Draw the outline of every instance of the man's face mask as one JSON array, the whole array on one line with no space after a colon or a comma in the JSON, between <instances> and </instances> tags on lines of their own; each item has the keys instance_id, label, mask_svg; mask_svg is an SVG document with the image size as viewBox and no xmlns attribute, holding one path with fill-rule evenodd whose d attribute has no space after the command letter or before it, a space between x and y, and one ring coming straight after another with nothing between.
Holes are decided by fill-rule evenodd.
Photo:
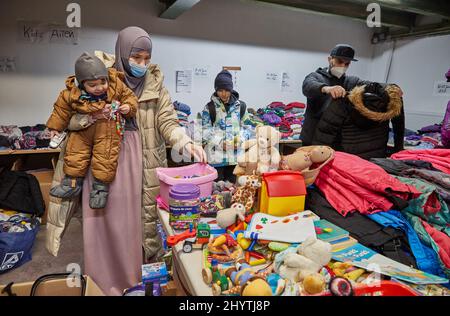
<instances>
[{"instance_id":1,"label":"man's face mask","mask_svg":"<svg viewBox=\"0 0 450 316\"><path fill-rule=\"evenodd\" d=\"M340 79L346 72L348 69L348 67L332 67L330 71L332 75Z\"/></svg>"},{"instance_id":2,"label":"man's face mask","mask_svg":"<svg viewBox=\"0 0 450 316\"><path fill-rule=\"evenodd\" d=\"M334 76L340 79L346 72L347 71L349 66L348 65L342 66L335 66L334 63L334 59L332 63L330 63L330 73ZM342 61L341 63L343 63Z\"/></svg>"}]
</instances>

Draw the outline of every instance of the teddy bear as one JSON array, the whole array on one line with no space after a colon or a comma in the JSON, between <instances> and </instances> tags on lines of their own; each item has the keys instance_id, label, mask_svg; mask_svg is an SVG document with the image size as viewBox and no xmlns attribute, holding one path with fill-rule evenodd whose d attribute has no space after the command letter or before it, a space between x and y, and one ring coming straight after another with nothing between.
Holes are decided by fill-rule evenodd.
<instances>
[{"instance_id":1,"label":"teddy bear","mask_svg":"<svg viewBox=\"0 0 450 316\"><path fill-rule=\"evenodd\" d=\"M243 175L261 174L267 172L278 170L281 157L277 147L280 140L280 133L274 128L270 126L258 126L256 129L256 139L245 141L242 145L243 153L237 156L237 165L233 173L238 176Z\"/></svg>"},{"instance_id":2,"label":"teddy bear","mask_svg":"<svg viewBox=\"0 0 450 316\"><path fill-rule=\"evenodd\" d=\"M334 157L334 151L331 147L325 146L307 146L297 149L294 153L282 157L280 163L280 169L285 170L300 171L305 178L305 182L307 186L313 183L315 179L319 173L321 168L331 161Z\"/></svg>"},{"instance_id":3,"label":"teddy bear","mask_svg":"<svg viewBox=\"0 0 450 316\"><path fill-rule=\"evenodd\" d=\"M225 229L230 226L234 224L235 224L238 219L242 221L246 220L245 219L245 214L246 210L243 204L238 203L234 203L231 207L231 208L224 209L217 212L217 215L216 219L217 223L220 227Z\"/></svg>"},{"instance_id":4,"label":"teddy bear","mask_svg":"<svg viewBox=\"0 0 450 316\"><path fill-rule=\"evenodd\" d=\"M238 181L239 187L237 187L232 196L232 203L240 203L244 205L246 212L250 212L255 204L255 202L257 199L257 194L258 190L261 186L261 182L259 176L255 175L249 176L239 176Z\"/></svg>"},{"instance_id":5,"label":"teddy bear","mask_svg":"<svg viewBox=\"0 0 450 316\"><path fill-rule=\"evenodd\" d=\"M328 243L317 239L313 237L310 237L296 248L290 248L276 255L275 260L275 270L282 278L297 282L301 282L309 275L317 274L324 266L328 264L331 259L331 245Z\"/></svg>"}]
</instances>

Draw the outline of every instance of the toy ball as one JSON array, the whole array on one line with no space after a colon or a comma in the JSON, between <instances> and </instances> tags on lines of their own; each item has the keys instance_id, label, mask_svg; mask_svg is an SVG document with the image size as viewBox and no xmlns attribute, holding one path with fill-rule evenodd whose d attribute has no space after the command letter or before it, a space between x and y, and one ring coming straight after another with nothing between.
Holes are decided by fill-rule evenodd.
<instances>
[{"instance_id":1,"label":"toy ball","mask_svg":"<svg viewBox=\"0 0 450 316\"><path fill-rule=\"evenodd\" d=\"M353 289L352 285L350 281L344 278L340 277L335 277L330 281L329 285L329 289L332 295L337 296L352 296L353 294Z\"/></svg>"},{"instance_id":2,"label":"toy ball","mask_svg":"<svg viewBox=\"0 0 450 316\"><path fill-rule=\"evenodd\" d=\"M258 277L254 277L247 281L242 288L241 296L273 296L271 287L269 285L264 279Z\"/></svg>"},{"instance_id":3,"label":"toy ball","mask_svg":"<svg viewBox=\"0 0 450 316\"><path fill-rule=\"evenodd\" d=\"M318 274L313 274L306 276L304 280L303 281L303 287L306 292L310 294L318 294L324 291L326 282L325 283L325 279L322 275Z\"/></svg>"}]
</instances>

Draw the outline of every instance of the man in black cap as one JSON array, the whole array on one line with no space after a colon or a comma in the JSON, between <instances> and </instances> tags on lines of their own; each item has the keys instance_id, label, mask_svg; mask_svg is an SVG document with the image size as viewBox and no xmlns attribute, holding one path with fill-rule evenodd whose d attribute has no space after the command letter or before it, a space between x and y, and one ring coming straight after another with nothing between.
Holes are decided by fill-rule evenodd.
<instances>
[{"instance_id":1,"label":"man in black cap","mask_svg":"<svg viewBox=\"0 0 450 316\"><path fill-rule=\"evenodd\" d=\"M308 75L303 82L303 93L307 98L307 107L305 115L305 119L302 130L301 137L304 146L310 145L317 125L323 113L326 109L326 105L332 99L336 99L344 97L347 91L352 90L355 86L364 85L370 83L355 76L348 76L345 74L352 61L358 61L355 58L355 50L350 45L344 44L338 44L332 50L328 59L329 67L323 68L319 68L314 72Z\"/></svg>"}]
</instances>

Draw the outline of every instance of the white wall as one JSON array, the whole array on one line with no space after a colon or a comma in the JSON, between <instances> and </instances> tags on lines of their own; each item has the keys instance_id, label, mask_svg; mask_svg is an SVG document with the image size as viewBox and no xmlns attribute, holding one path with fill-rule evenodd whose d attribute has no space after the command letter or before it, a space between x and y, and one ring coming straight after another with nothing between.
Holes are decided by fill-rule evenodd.
<instances>
[{"instance_id":1,"label":"white wall","mask_svg":"<svg viewBox=\"0 0 450 316\"><path fill-rule=\"evenodd\" d=\"M445 80L445 74L450 67L450 35L442 36L410 40L404 40L397 42L395 48L392 58L392 64L388 79L388 82L396 83L400 85L404 92L404 100L406 116L406 126L411 129L415 130L427 125L441 122L443 118L445 110L449 97L441 97L433 95L433 86L435 81L441 81ZM371 66L370 75L371 80L384 80L387 68L386 66L389 60L392 50L392 43L375 46L374 58Z\"/></svg>"},{"instance_id":2,"label":"white wall","mask_svg":"<svg viewBox=\"0 0 450 316\"><path fill-rule=\"evenodd\" d=\"M63 86L64 79L73 72L74 61L84 51L103 50L113 53L117 32L128 25L139 25L151 33L154 43L153 62L160 64L166 78L165 82L174 100L179 100L191 105L195 112L200 110L208 100L212 91L215 74L224 66L241 66L239 91L242 98L252 107L264 106L274 100L288 102L296 100L306 101L301 92L301 83L306 75L320 66L324 66L330 49L335 43L346 42L355 46L360 61L352 66L351 72L363 78L368 77L372 48L370 44L370 31L364 24L343 18L324 17L235 0L204 0L176 20L165 20L157 18L162 8L158 0L98 0L94 1L78 0L82 9L82 27L78 46L56 44L30 44L16 42L17 19L64 23L66 19L65 7L70 1L53 0L33 1L0 1L0 56L15 56L17 63L16 73L0 74L0 124L10 124L25 125L45 122L51 111L52 105ZM175 70L198 66L210 66L209 78L202 80L194 80L192 93L175 94ZM292 93L282 93L278 87L266 85L265 71L288 72L292 75L295 85Z\"/></svg>"}]
</instances>

